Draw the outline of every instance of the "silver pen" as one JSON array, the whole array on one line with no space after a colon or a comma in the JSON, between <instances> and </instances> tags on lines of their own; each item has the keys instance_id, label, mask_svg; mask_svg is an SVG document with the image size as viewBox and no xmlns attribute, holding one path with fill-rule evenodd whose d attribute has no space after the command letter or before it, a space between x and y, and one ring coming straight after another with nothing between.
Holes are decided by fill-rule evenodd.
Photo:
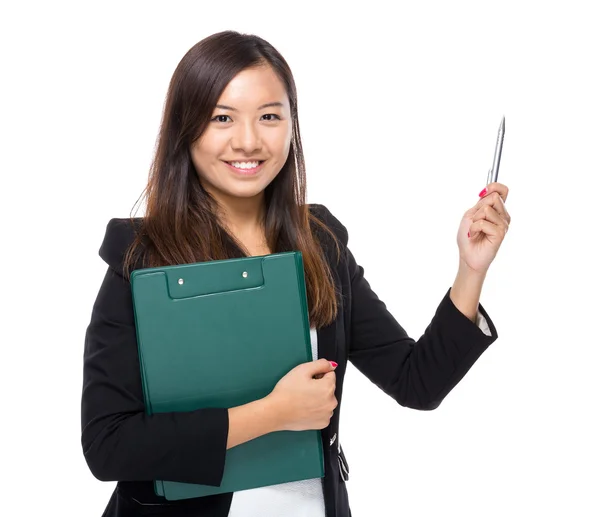
<instances>
[{"instance_id":1,"label":"silver pen","mask_svg":"<svg viewBox=\"0 0 600 517\"><path fill-rule=\"evenodd\" d=\"M495 150L493 164L492 168L488 172L487 180L486 185L487 185L493 182L497 182L502 151L505 131L505 117L503 116L498 132L497 140Z\"/></svg>"}]
</instances>

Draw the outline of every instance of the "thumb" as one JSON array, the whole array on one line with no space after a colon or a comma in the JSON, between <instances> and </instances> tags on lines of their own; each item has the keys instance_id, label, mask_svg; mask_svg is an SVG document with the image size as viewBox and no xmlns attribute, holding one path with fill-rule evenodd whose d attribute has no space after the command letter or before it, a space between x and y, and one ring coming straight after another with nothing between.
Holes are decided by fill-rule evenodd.
<instances>
[{"instance_id":1,"label":"thumb","mask_svg":"<svg viewBox=\"0 0 600 517\"><path fill-rule=\"evenodd\" d=\"M337 363L322 358L322 359L308 363L308 372L311 377L315 375L320 373L324 374L333 371L337 367Z\"/></svg>"}]
</instances>

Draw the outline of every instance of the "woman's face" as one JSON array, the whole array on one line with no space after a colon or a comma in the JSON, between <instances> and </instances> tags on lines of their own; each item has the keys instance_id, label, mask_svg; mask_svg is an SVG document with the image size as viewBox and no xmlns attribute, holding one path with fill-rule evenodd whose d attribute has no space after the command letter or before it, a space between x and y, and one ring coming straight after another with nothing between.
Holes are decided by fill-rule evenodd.
<instances>
[{"instance_id":1,"label":"woman's face","mask_svg":"<svg viewBox=\"0 0 600 517\"><path fill-rule=\"evenodd\" d=\"M289 102L284 85L270 67L265 66L244 70L232 79L223 92L212 114L212 119L204 133L190 148L192 160L203 187L217 198L250 198L261 194L277 175L287 160L292 132Z\"/></svg>"}]
</instances>

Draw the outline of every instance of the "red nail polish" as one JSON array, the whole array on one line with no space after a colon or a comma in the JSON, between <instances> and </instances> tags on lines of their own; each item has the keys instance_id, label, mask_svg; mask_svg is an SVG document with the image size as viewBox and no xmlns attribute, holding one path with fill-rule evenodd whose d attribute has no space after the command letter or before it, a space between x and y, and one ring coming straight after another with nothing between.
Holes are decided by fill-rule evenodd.
<instances>
[{"instance_id":1,"label":"red nail polish","mask_svg":"<svg viewBox=\"0 0 600 517\"><path fill-rule=\"evenodd\" d=\"M484 188L479 194L480 199L483 195L484 197L487 192L487 188Z\"/></svg>"},{"instance_id":2,"label":"red nail polish","mask_svg":"<svg viewBox=\"0 0 600 517\"><path fill-rule=\"evenodd\" d=\"M333 368L336 368L338 365L339 364L333 361L330 361L330 365L331 364Z\"/></svg>"},{"instance_id":3,"label":"red nail polish","mask_svg":"<svg viewBox=\"0 0 600 517\"><path fill-rule=\"evenodd\" d=\"M468 238L470 238L470 230L468 233Z\"/></svg>"}]
</instances>

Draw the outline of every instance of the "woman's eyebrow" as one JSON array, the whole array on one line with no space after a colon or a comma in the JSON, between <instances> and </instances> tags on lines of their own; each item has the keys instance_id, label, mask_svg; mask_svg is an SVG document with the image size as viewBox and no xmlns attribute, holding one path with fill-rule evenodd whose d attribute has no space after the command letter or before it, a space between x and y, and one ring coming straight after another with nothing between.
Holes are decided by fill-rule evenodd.
<instances>
[{"instance_id":1,"label":"woman's eyebrow","mask_svg":"<svg viewBox=\"0 0 600 517\"><path fill-rule=\"evenodd\" d=\"M270 107L282 107L283 109L283 103L279 102L271 102L262 105L258 107L258 111L259 110ZM234 111L238 111L237 109L226 105L217 104L215 107L221 109Z\"/></svg>"}]
</instances>

